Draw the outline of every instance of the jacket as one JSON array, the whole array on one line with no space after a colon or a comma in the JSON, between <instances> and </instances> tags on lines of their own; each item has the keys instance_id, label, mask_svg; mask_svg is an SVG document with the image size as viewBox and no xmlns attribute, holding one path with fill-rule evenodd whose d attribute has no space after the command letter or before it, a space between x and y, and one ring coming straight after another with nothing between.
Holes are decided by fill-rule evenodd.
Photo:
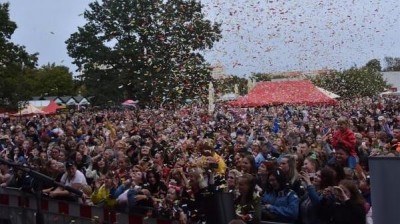
<instances>
[{"instance_id":1,"label":"jacket","mask_svg":"<svg viewBox=\"0 0 400 224\"><path fill-rule=\"evenodd\" d=\"M286 222L294 222L298 218L299 208L299 199L297 195L294 191L290 190L283 190L278 192L267 192L263 194L261 202L262 212L265 213L271 213L273 217L272 220L267 221ZM271 205L268 209L266 207L267 203Z\"/></svg>"}]
</instances>

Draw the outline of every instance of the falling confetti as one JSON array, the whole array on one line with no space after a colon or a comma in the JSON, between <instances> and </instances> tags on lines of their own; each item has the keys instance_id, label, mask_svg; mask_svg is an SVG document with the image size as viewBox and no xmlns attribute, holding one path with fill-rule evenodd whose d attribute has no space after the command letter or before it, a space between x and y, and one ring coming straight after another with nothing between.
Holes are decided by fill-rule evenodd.
<instances>
[{"instance_id":1,"label":"falling confetti","mask_svg":"<svg viewBox=\"0 0 400 224\"><path fill-rule=\"evenodd\" d=\"M206 57L213 65L217 62L223 63L228 73L233 74L248 74L252 72L269 72L298 70L302 71L324 69L346 69L356 64L361 65L374 58L380 59L388 55L398 55L399 51L393 50L393 46L398 45L400 22L397 15L400 2L395 0L387 1L370 1L367 6L363 1L314 1L310 0L300 1L266 1L252 0L224 1L203 1L205 14L212 20L222 23L223 39L207 52Z\"/></svg>"}]
</instances>

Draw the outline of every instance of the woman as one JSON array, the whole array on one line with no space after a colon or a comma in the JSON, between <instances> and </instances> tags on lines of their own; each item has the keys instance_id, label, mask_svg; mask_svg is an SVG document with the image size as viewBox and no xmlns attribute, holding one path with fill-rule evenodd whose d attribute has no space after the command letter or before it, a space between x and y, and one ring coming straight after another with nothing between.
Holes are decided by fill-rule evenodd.
<instances>
[{"instance_id":1,"label":"woman","mask_svg":"<svg viewBox=\"0 0 400 224\"><path fill-rule=\"evenodd\" d=\"M153 197L158 198L164 198L165 195L167 191L167 187L161 180L160 174L159 174L155 168L148 170L146 174L147 180L148 181L147 186L144 187L149 190Z\"/></svg>"},{"instance_id":2,"label":"woman","mask_svg":"<svg viewBox=\"0 0 400 224\"><path fill-rule=\"evenodd\" d=\"M256 188L257 192L262 193L265 191L268 183L268 174L277 168L277 166L276 161L264 161L260 163L256 177Z\"/></svg>"},{"instance_id":3,"label":"woman","mask_svg":"<svg viewBox=\"0 0 400 224\"><path fill-rule=\"evenodd\" d=\"M228 193L233 193L234 195L234 199L236 199L237 198L239 194L238 189L238 178L243 175L242 174L241 172L235 169L231 170L229 170L227 177L227 182L226 180L227 186L224 191Z\"/></svg>"},{"instance_id":4,"label":"woman","mask_svg":"<svg viewBox=\"0 0 400 224\"><path fill-rule=\"evenodd\" d=\"M303 171L309 174L312 179L313 177L318 169L319 169L319 162L315 153L311 153L311 155L305 158L303 162L302 171Z\"/></svg>"},{"instance_id":5,"label":"woman","mask_svg":"<svg viewBox=\"0 0 400 224\"><path fill-rule=\"evenodd\" d=\"M105 207L110 208L114 208L116 204L116 199L114 194L116 189L118 186L118 181L112 171L105 176L95 179L95 187L93 192L91 196L91 200L95 205L102 204L104 203Z\"/></svg>"},{"instance_id":6,"label":"woman","mask_svg":"<svg viewBox=\"0 0 400 224\"><path fill-rule=\"evenodd\" d=\"M288 153L290 153L286 144L286 142L284 138L282 137L278 137L277 139L276 137L274 144L275 142L277 152L282 155Z\"/></svg>"},{"instance_id":7,"label":"woman","mask_svg":"<svg viewBox=\"0 0 400 224\"><path fill-rule=\"evenodd\" d=\"M137 214L146 214L150 211L144 207L151 207L153 202L150 192L146 189L142 189L146 182L145 174L141 170L139 166L134 166L130 171L127 180L117 188L114 194L114 197L117 198L117 203L120 208L125 210L128 205L129 211L133 211Z\"/></svg>"},{"instance_id":8,"label":"woman","mask_svg":"<svg viewBox=\"0 0 400 224\"><path fill-rule=\"evenodd\" d=\"M291 189L300 197L304 194L304 190L301 188L302 184L296 168L296 160L294 155L285 155L278 159L278 161L279 167L285 176L287 181L288 181L289 187Z\"/></svg>"},{"instance_id":9,"label":"woman","mask_svg":"<svg viewBox=\"0 0 400 224\"><path fill-rule=\"evenodd\" d=\"M260 202L260 198L255 191L255 187L256 183L255 178L253 175L246 173L239 177L238 182L239 196L234 203L236 214L239 218L247 223L260 223L261 217Z\"/></svg>"},{"instance_id":10,"label":"woman","mask_svg":"<svg viewBox=\"0 0 400 224\"><path fill-rule=\"evenodd\" d=\"M335 199L333 202L324 198L321 203L323 221L329 224L366 224L366 211L364 206L365 202L355 182L350 180L342 180L339 185L334 187L330 192Z\"/></svg>"},{"instance_id":11,"label":"woman","mask_svg":"<svg viewBox=\"0 0 400 224\"><path fill-rule=\"evenodd\" d=\"M167 191L166 197L162 200L159 202L158 209L158 213L161 218L164 218L170 220L179 220L179 223L183 224L188 222L187 221L187 217L182 208L181 205L179 198L179 191L180 189L173 187L175 186L170 186Z\"/></svg>"},{"instance_id":12,"label":"woman","mask_svg":"<svg viewBox=\"0 0 400 224\"><path fill-rule=\"evenodd\" d=\"M293 222L297 220L299 207L299 199L295 192L288 187L288 183L285 175L279 168L268 175L268 186L267 191L263 194L261 203L262 219L267 221L282 222Z\"/></svg>"},{"instance_id":13,"label":"woman","mask_svg":"<svg viewBox=\"0 0 400 224\"><path fill-rule=\"evenodd\" d=\"M247 154L243 156L241 160L241 169L242 173L247 173L253 175L255 175L257 171L255 160L254 156L251 154Z\"/></svg>"},{"instance_id":14,"label":"woman","mask_svg":"<svg viewBox=\"0 0 400 224\"><path fill-rule=\"evenodd\" d=\"M326 167L317 171L312 181L310 178L310 175L304 171L301 172L301 176L306 186L306 193L302 200L300 204L300 219L302 224L317 224L322 223L318 216L319 209L322 198L322 192L326 187L334 186L336 182L335 179L335 171L328 167Z\"/></svg>"},{"instance_id":15,"label":"woman","mask_svg":"<svg viewBox=\"0 0 400 224\"><path fill-rule=\"evenodd\" d=\"M99 157L92 163L86 171L85 173L87 180L89 184L96 180L100 177L104 177L107 173L109 170L108 160L107 162L104 158L105 157Z\"/></svg>"}]
</instances>

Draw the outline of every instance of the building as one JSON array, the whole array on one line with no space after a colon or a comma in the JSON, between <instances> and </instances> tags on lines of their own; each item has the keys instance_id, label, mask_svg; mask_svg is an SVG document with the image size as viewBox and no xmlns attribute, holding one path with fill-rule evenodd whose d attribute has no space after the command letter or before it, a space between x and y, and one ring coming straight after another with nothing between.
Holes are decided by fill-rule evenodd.
<instances>
[{"instance_id":1,"label":"building","mask_svg":"<svg viewBox=\"0 0 400 224\"><path fill-rule=\"evenodd\" d=\"M212 78L217 80L220 79L224 79L228 77L225 73L225 71L224 66L220 63L218 63L212 66L211 67L212 71L211 72L211 76Z\"/></svg>"}]
</instances>

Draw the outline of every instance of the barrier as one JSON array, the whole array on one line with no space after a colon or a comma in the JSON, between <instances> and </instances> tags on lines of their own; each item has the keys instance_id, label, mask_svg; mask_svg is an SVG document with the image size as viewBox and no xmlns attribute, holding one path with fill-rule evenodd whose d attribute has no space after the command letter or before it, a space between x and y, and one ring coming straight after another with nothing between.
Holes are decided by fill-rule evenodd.
<instances>
[{"instance_id":1,"label":"barrier","mask_svg":"<svg viewBox=\"0 0 400 224\"><path fill-rule=\"evenodd\" d=\"M93 224L97 223L110 224L126 224L130 223L139 224L172 224L172 220L167 220L151 218L147 218L142 216L132 215L121 213L101 207L84 205L72 202L61 201L42 198L41 201L41 209L45 223L86 224ZM14 188L0 188L0 224L36 224L37 200L33 194L27 193ZM213 215L220 217L218 221L226 221L230 219L231 213L230 209L225 209L229 206L225 205L229 204L233 201L230 199L226 199L224 195L220 195L218 204L221 208L217 209ZM261 224L284 224L286 223L281 223L262 221Z\"/></svg>"},{"instance_id":2,"label":"barrier","mask_svg":"<svg viewBox=\"0 0 400 224\"><path fill-rule=\"evenodd\" d=\"M399 174L400 164L400 157L369 157L369 161L371 186L371 192L373 211L373 220L375 224L391 224L400 223L400 215L398 207L400 204L400 196L398 188L400 184Z\"/></svg>"},{"instance_id":3,"label":"barrier","mask_svg":"<svg viewBox=\"0 0 400 224\"><path fill-rule=\"evenodd\" d=\"M171 220L166 220L130 215L123 213L121 213L101 207L93 206L89 206L71 202L61 201L42 198L41 201L41 210L43 214L44 223L63 223L86 224L100 223L119 224L135 223L140 224L170 224ZM31 194L23 192L17 189L7 188L0 188L0 223L21 224L32 224L36 223L37 199Z\"/></svg>"}]
</instances>

